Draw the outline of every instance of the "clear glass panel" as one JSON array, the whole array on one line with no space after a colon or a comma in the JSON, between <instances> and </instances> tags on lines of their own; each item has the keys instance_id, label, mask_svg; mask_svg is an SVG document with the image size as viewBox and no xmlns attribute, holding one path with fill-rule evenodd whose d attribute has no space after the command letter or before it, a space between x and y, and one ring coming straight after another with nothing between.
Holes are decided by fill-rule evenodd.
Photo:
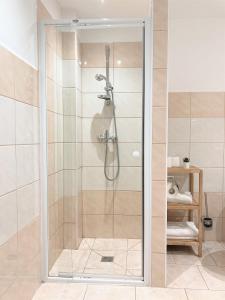
<instances>
[{"instance_id":1,"label":"clear glass panel","mask_svg":"<svg viewBox=\"0 0 225 300\"><path fill-rule=\"evenodd\" d=\"M79 276L105 276L126 278L143 277L142 263L143 257L142 243L143 237L143 215L142 211L143 193L143 157L142 153L143 143L143 29L132 27L89 29L74 29L63 27L47 26L46 51L46 61L48 145L48 201L49 241L49 275L66 277Z\"/></svg>"}]
</instances>

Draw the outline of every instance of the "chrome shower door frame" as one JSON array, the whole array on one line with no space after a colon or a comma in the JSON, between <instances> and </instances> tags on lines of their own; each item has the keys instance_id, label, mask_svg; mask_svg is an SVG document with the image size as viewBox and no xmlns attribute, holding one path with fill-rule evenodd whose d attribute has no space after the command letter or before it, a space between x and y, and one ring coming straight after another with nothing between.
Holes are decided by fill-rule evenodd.
<instances>
[{"instance_id":1,"label":"chrome shower door frame","mask_svg":"<svg viewBox=\"0 0 225 300\"><path fill-rule=\"evenodd\" d=\"M153 39L152 18L148 17L141 19L90 19L72 20L43 21L39 23L38 31L39 43L39 90L40 112L40 173L41 195L41 280L44 282L48 281L96 283L123 284L128 285L151 285L151 207L151 193L152 189L151 184L152 178L151 174L152 166L152 94L153 48ZM143 263L143 272L144 276L139 279L134 279L126 277L120 278L114 278L107 276L88 276L69 278L63 278L49 277L48 272L48 210L47 179L48 175L47 170L48 165L47 148L47 110L46 87L46 42L45 25L66 26L71 26L77 29L98 28L102 28L110 26L115 27L133 27L142 26L144 34L143 40L144 44L143 91L143 156L143 201Z\"/></svg>"}]
</instances>

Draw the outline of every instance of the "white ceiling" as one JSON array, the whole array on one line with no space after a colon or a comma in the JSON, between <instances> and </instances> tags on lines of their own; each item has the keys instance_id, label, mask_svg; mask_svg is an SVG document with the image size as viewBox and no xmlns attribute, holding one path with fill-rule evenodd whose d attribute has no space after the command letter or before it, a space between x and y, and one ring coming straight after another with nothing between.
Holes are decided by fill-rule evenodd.
<instances>
[{"instance_id":1,"label":"white ceiling","mask_svg":"<svg viewBox=\"0 0 225 300\"><path fill-rule=\"evenodd\" d=\"M63 9L68 12L68 8L76 11L76 17L81 18L128 18L143 17L148 15L149 11L149 4L151 0L57 0Z\"/></svg>"},{"instance_id":2,"label":"white ceiling","mask_svg":"<svg viewBox=\"0 0 225 300\"><path fill-rule=\"evenodd\" d=\"M172 19L193 18L201 18L218 17L225 18L225 0L169 0L169 18Z\"/></svg>"}]
</instances>

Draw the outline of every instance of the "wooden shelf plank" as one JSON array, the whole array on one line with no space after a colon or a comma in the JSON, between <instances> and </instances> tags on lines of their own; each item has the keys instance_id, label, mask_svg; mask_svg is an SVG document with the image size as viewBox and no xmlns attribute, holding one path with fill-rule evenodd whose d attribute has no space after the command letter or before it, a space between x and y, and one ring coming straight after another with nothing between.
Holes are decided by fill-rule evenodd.
<instances>
[{"instance_id":1,"label":"wooden shelf plank","mask_svg":"<svg viewBox=\"0 0 225 300\"><path fill-rule=\"evenodd\" d=\"M185 204L173 202L167 202L167 210L192 210L199 209L199 205L197 201L195 200L190 204Z\"/></svg>"},{"instance_id":2,"label":"wooden shelf plank","mask_svg":"<svg viewBox=\"0 0 225 300\"><path fill-rule=\"evenodd\" d=\"M167 239L167 245L185 245L183 246L198 245L199 243L199 242L197 238L195 239L179 239L173 238L175 239Z\"/></svg>"},{"instance_id":3,"label":"wooden shelf plank","mask_svg":"<svg viewBox=\"0 0 225 300\"><path fill-rule=\"evenodd\" d=\"M178 167L171 167L167 168L168 174L169 175L179 175L192 174L197 173L198 175L201 171L201 169L195 166L190 166L190 168Z\"/></svg>"}]
</instances>

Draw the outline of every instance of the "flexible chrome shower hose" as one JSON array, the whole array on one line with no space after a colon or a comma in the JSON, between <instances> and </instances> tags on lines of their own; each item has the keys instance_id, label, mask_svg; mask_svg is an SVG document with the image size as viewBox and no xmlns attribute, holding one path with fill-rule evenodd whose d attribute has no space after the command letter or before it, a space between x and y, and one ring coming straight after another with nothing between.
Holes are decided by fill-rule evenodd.
<instances>
[{"instance_id":1,"label":"flexible chrome shower hose","mask_svg":"<svg viewBox=\"0 0 225 300\"><path fill-rule=\"evenodd\" d=\"M115 176L111 177L107 174L107 169L108 151L108 145L109 141L108 137L106 140L105 153L104 170L104 173L107 180L112 181L116 180L118 178L120 170L120 163L119 152L118 137L117 128L116 115L115 110L114 95L112 89L111 92L112 107L113 111L113 118L115 134L116 153L117 159L117 170Z\"/></svg>"}]
</instances>

